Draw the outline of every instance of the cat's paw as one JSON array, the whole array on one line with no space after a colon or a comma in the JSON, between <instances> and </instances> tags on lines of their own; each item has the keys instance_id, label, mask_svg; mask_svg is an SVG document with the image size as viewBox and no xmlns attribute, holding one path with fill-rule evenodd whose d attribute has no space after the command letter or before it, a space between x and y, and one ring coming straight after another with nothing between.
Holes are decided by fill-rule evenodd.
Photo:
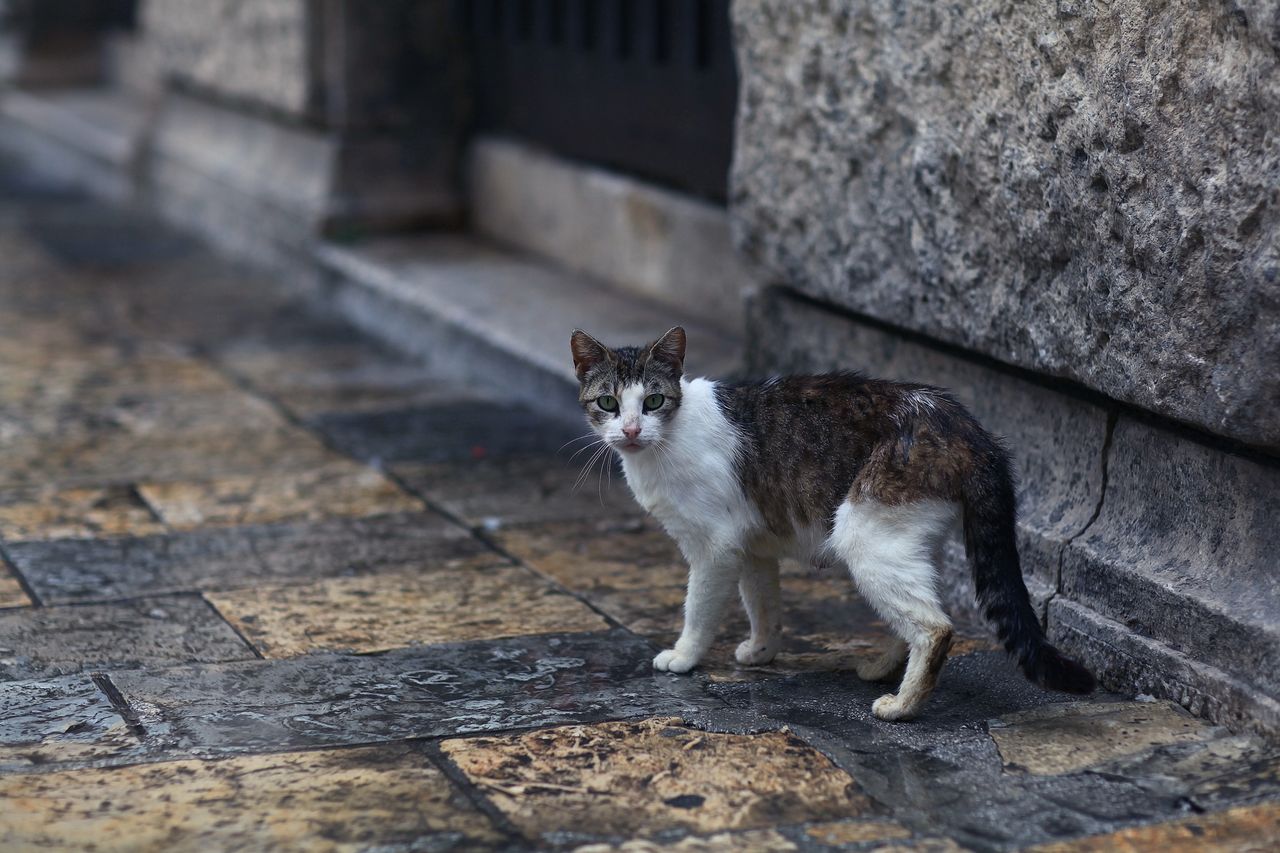
<instances>
[{"instance_id":1,"label":"cat's paw","mask_svg":"<svg viewBox=\"0 0 1280 853\"><path fill-rule=\"evenodd\" d=\"M681 674L689 672L698 662L696 658L679 652L674 649L669 649L658 654L653 661L653 666L655 670Z\"/></svg>"},{"instance_id":2,"label":"cat's paw","mask_svg":"<svg viewBox=\"0 0 1280 853\"><path fill-rule=\"evenodd\" d=\"M752 639L745 640L736 647L735 656L738 663L743 665L752 666L768 664L775 658L781 646L781 638L772 638L766 641L756 641Z\"/></svg>"},{"instance_id":3,"label":"cat's paw","mask_svg":"<svg viewBox=\"0 0 1280 853\"><path fill-rule=\"evenodd\" d=\"M897 694L885 694L875 701L872 706L872 712L877 718L887 721L902 721L909 720L915 717L918 709L910 707L907 703L903 702Z\"/></svg>"}]
</instances>

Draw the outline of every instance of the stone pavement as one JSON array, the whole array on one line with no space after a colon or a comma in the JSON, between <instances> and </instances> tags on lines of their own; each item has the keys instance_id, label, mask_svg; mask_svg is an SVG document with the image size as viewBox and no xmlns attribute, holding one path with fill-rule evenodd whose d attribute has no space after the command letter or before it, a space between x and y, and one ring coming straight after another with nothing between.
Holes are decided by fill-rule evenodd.
<instances>
[{"instance_id":1,"label":"stone pavement","mask_svg":"<svg viewBox=\"0 0 1280 853\"><path fill-rule=\"evenodd\" d=\"M875 721L868 708L885 687L859 683L850 667L884 640L885 630L840 578L788 573L788 646L772 667L739 669L729 655L744 624L729 625L714 660L690 678L652 673L649 660L677 632L684 570L672 545L640 515L616 476L571 459L580 432L388 353L260 273L236 267L136 213L103 207L31 181L10 164L0 167L0 655L0 848L506 850L542 848L651 850L1270 849L1280 842L1280 748L1207 725L1168 704L1107 695L1082 703L1031 688L981 634L960 640L924 719L903 725Z\"/></svg>"}]
</instances>

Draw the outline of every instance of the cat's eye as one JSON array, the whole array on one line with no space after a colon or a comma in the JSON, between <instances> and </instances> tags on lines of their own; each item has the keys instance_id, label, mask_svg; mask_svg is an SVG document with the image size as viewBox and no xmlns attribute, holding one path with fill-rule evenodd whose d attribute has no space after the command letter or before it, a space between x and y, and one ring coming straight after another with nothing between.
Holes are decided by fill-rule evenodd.
<instances>
[{"instance_id":1,"label":"cat's eye","mask_svg":"<svg viewBox=\"0 0 1280 853\"><path fill-rule=\"evenodd\" d=\"M657 393L648 395L643 402L645 411L650 411L658 409L664 404L665 400L664 395Z\"/></svg>"},{"instance_id":2,"label":"cat's eye","mask_svg":"<svg viewBox=\"0 0 1280 853\"><path fill-rule=\"evenodd\" d=\"M595 400L599 408L607 412L615 412L618 408L618 402L616 398L610 395L602 395Z\"/></svg>"}]
</instances>

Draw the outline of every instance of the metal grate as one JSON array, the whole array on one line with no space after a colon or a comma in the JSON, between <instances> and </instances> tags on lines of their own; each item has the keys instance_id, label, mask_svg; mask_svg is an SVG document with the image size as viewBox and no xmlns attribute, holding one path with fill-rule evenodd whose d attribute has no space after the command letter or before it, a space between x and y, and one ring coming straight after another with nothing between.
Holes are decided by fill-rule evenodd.
<instances>
[{"instance_id":1,"label":"metal grate","mask_svg":"<svg viewBox=\"0 0 1280 853\"><path fill-rule=\"evenodd\" d=\"M720 201L725 199L732 146L737 80L730 30L729 0L465 0L457 5L460 26L467 35L473 57L477 123L481 129L528 139L561 154L611 167Z\"/></svg>"}]
</instances>

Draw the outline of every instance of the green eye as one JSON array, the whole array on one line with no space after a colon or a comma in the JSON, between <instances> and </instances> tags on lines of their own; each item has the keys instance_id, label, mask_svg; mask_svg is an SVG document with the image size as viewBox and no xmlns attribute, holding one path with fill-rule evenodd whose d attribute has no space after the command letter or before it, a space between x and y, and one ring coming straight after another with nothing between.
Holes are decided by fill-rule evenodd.
<instances>
[{"instance_id":1,"label":"green eye","mask_svg":"<svg viewBox=\"0 0 1280 853\"><path fill-rule=\"evenodd\" d=\"M597 405L603 410L609 412L617 411L618 407L618 402L616 398L610 395L602 395L596 399Z\"/></svg>"},{"instance_id":2,"label":"green eye","mask_svg":"<svg viewBox=\"0 0 1280 853\"><path fill-rule=\"evenodd\" d=\"M659 408L665 403L665 397L661 394L656 393L647 396L644 400L643 404L646 411L651 411Z\"/></svg>"}]
</instances>

